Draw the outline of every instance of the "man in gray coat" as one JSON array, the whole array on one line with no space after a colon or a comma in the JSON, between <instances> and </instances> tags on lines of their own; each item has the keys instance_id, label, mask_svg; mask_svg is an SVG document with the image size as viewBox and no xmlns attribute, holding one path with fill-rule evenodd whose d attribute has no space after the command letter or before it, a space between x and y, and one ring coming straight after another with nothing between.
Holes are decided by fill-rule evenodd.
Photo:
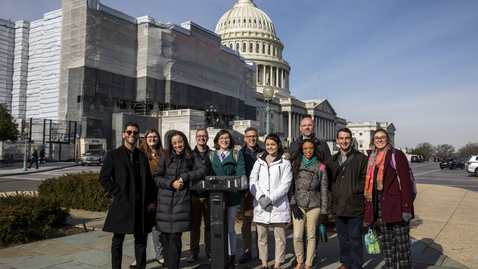
<instances>
[{"instance_id":1,"label":"man in gray coat","mask_svg":"<svg viewBox=\"0 0 478 269\"><path fill-rule=\"evenodd\" d=\"M332 210L335 216L335 222L340 245L339 259L342 264L338 269L357 269L362 268L363 262L362 231L365 206L364 192L368 159L365 155L355 150L352 146L353 139L351 131L347 128L338 129L336 142L340 147L340 151L334 155L328 160L329 174L329 186L332 193Z\"/></svg>"},{"instance_id":2,"label":"man in gray coat","mask_svg":"<svg viewBox=\"0 0 478 269\"><path fill-rule=\"evenodd\" d=\"M139 137L139 127L136 123L127 122L123 131L124 145L114 150L110 151L104 161L102 168L100 172L99 181L108 193L114 197L104 224L103 231L114 233L112 240L111 250L112 260L112 268L117 269L121 269L123 242L126 234L134 234L135 256L137 263L136 268L146 268L146 241L148 233L151 232L152 223L150 217L150 213L154 214L156 205L156 193L149 166L148 160L144 153L134 146Z\"/></svg>"}]
</instances>

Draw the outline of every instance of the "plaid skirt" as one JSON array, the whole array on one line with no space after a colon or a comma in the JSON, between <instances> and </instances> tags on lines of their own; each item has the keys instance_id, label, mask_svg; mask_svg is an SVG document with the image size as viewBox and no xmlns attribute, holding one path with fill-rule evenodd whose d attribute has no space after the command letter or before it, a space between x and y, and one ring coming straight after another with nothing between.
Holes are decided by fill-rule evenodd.
<instances>
[{"instance_id":1,"label":"plaid skirt","mask_svg":"<svg viewBox=\"0 0 478 269\"><path fill-rule=\"evenodd\" d=\"M409 236L410 230L409 222L402 221L400 222L386 223L382 223L381 202L381 195L379 191L378 198L378 218L381 229L382 234L381 238L382 248L382 253L387 268L407 268L412 269L412 262L410 242ZM398 265L400 266L397 267L397 255L398 257Z\"/></svg>"}]
</instances>

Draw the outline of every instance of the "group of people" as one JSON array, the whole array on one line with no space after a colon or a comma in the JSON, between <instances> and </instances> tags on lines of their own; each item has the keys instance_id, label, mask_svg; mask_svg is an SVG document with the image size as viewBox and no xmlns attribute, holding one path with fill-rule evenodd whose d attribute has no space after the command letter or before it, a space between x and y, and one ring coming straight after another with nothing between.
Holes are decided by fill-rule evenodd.
<instances>
[{"instance_id":1,"label":"group of people","mask_svg":"<svg viewBox=\"0 0 478 269\"><path fill-rule=\"evenodd\" d=\"M113 268L121 268L123 240L126 234L134 234L135 261L129 268L146 268L146 240L149 232L153 231L153 241L157 261L168 269L179 268L183 232L190 231L190 255L187 261L192 262L198 260L201 220L204 219L204 236L206 256L211 262L211 222L208 190L189 191L189 187L193 181L202 179L209 175L226 176L240 176L249 182L242 191L227 191L228 239L229 266L234 266L236 249L235 219L238 209L242 218L243 255L239 259L239 263L245 263L252 258L252 222L256 223L256 237L259 256L263 269L268 269L268 228L273 227L275 245L274 268L278 269L285 260L286 244L285 228L292 220L293 226L293 242L297 265L295 269L312 268L317 246L318 225L328 220L329 190L332 194L331 202L340 245L340 269L362 268L363 260L362 231L364 221L368 223L378 221L381 227L383 254L387 268L397 268L397 255L400 268L411 268L411 256L409 238L409 221L413 216L412 190L407 159L401 151L395 150L387 132L380 129L374 132L371 144L373 151L369 158L352 147L352 132L346 128L338 129L336 141L341 149L332 157L328 145L315 137L313 119L305 118L300 122L301 138L291 143L287 153L283 147L278 134L269 134L264 140L265 150L258 145L258 131L252 127L245 129L244 140L246 144L239 150L235 150L234 139L228 130L219 130L214 139L214 149L210 149L207 144L209 139L207 130L202 128L196 131L196 147L192 150L185 134L175 130L168 138L166 150L162 146L158 130L148 129L139 149L135 147L140 131L136 123L128 122L123 130L124 145L108 153L100 173L99 182L114 198L102 230L114 233L111 248ZM391 163L392 153L396 163Z\"/></svg>"},{"instance_id":2,"label":"group of people","mask_svg":"<svg viewBox=\"0 0 478 269\"><path fill-rule=\"evenodd\" d=\"M38 155L38 152L33 146L32 149L30 157L30 164L28 168L31 169L31 168L34 162L36 166L36 169L38 169L38 157L40 157L40 164L43 164L45 155L45 151L43 147L40 149L40 153Z\"/></svg>"}]
</instances>

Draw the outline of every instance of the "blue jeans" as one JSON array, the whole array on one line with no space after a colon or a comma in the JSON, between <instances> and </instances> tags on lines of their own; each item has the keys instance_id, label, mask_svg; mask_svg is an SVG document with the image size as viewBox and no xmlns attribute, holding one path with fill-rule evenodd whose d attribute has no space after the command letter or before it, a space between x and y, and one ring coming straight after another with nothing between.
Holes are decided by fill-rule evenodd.
<instances>
[{"instance_id":1,"label":"blue jeans","mask_svg":"<svg viewBox=\"0 0 478 269\"><path fill-rule=\"evenodd\" d=\"M349 269L358 269L362 268L363 262L363 248L362 239L363 217L335 217L335 224L337 229L337 233L340 243L340 250L339 255L340 261L345 268Z\"/></svg>"},{"instance_id":2,"label":"blue jeans","mask_svg":"<svg viewBox=\"0 0 478 269\"><path fill-rule=\"evenodd\" d=\"M229 255L234 255L236 251L236 240L235 223L237 210L239 206L240 205L235 205L237 206L228 207L228 247Z\"/></svg>"}]
</instances>

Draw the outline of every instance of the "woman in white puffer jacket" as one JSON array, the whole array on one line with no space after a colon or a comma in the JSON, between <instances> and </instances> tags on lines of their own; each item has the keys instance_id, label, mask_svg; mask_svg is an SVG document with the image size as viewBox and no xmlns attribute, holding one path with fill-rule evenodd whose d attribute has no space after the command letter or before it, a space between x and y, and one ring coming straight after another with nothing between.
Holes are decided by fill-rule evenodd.
<instances>
[{"instance_id":1,"label":"woman in white puffer jacket","mask_svg":"<svg viewBox=\"0 0 478 269\"><path fill-rule=\"evenodd\" d=\"M280 264L284 262L285 258L285 248L286 244L285 227L290 221L290 211L289 200L287 195L292 181L292 167L289 158L289 154L284 152L279 136L275 134L270 134L265 139L266 151L256 161L250 175L250 190L255 199L253 203L254 207L253 220L257 226L259 257L261 259L263 268L268 268L267 259L268 261L267 234L269 225L273 225L276 248L274 269L280 268Z\"/></svg>"}]
</instances>

